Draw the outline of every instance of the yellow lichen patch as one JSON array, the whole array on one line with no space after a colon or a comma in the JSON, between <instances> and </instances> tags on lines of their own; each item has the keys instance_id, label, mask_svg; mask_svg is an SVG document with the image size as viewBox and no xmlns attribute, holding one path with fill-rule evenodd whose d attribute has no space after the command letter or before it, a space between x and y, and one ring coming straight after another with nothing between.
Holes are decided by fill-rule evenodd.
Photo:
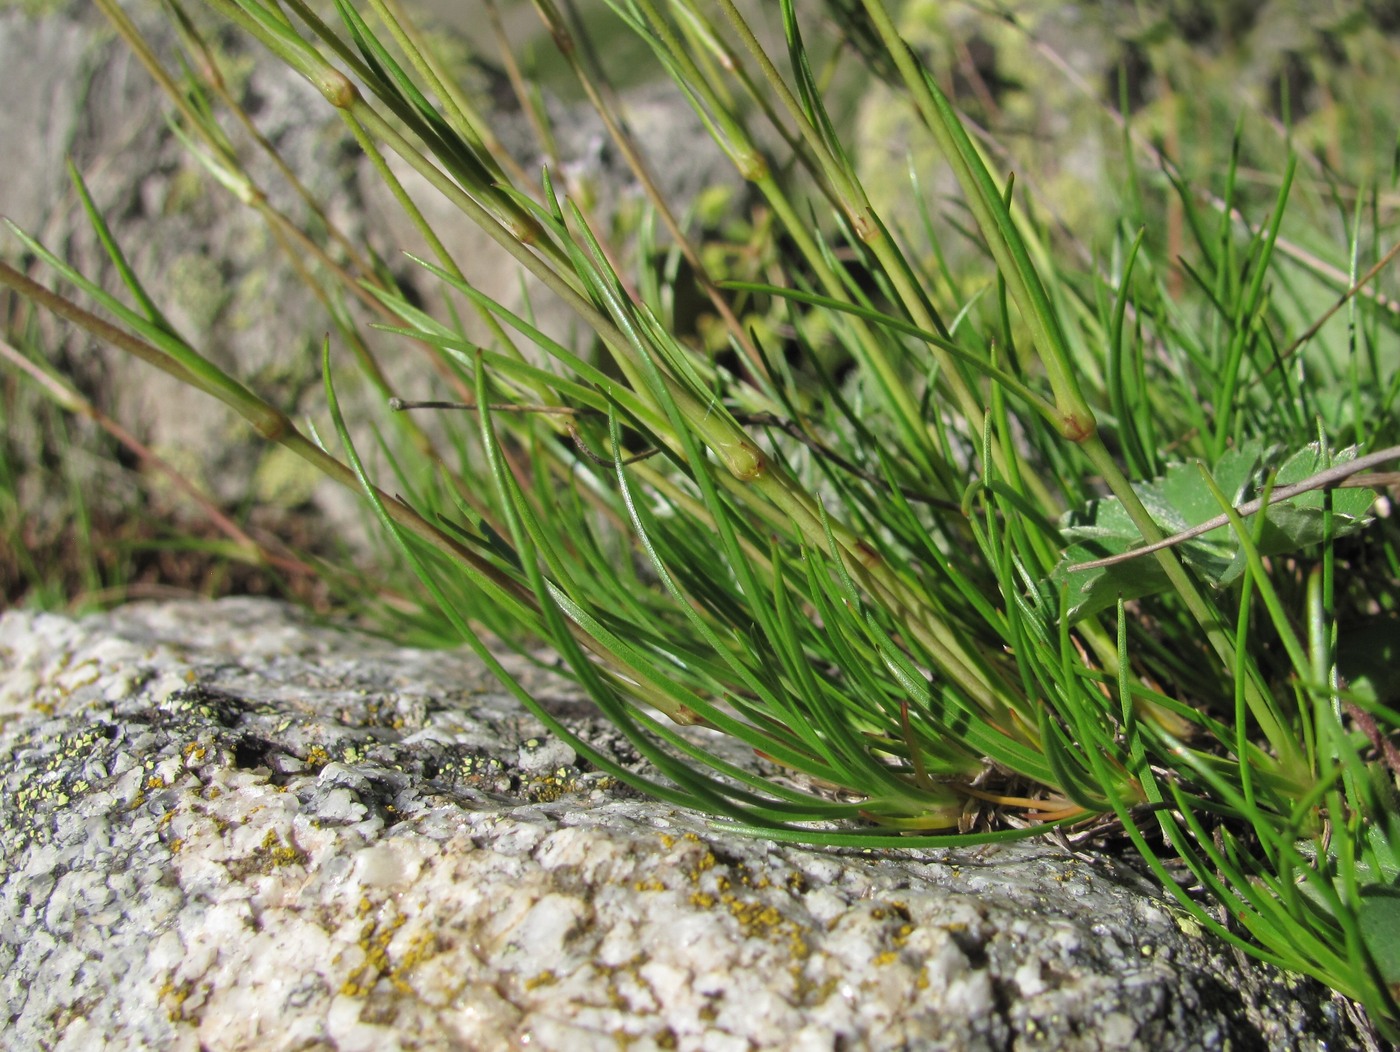
<instances>
[{"instance_id":1,"label":"yellow lichen patch","mask_svg":"<svg viewBox=\"0 0 1400 1052\"><path fill-rule=\"evenodd\" d=\"M693 866L685 872L689 880L693 882L698 882L702 874L715 868L718 862L713 852L706 851Z\"/></svg>"},{"instance_id":2,"label":"yellow lichen patch","mask_svg":"<svg viewBox=\"0 0 1400 1052\"><path fill-rule=\"evenodd\" d=\"M401 993L413 993L406 978L414 968L434 955L438 944L436 935L427 927L416 933L396 961L388 950L396 934L408 919L399 913L384 921L368 920L363 924L357 943L365 958L342 984L340 991L344 996L367 997L381 979L387 980ZM373 904L366 898L362 898L357 911L363 915L373 910Z\"/></svg>"},{"instance_id":3,"label":"yellow lichen patch","mask_svg":"<svg viewBox=\"0 0 1400 1052\"><path fill-rule=\"evenodd\" d=\"M732 895L724 895L721 900L739 922L746 936L751 938L770 935L784 920L783 916L775 907L763 903L743 901Z\"/></svg>"},{"instance_id":4,"label":"yellow lichen patch","mask_svg":"<svg viewBox=\"0 0 1400 1052\"><path fill-rule=\"evenodd\" d=\"M404 922L401 916L381 927L376 921L367 921L362 928L358 944L364 956L364 961L341 986L341 993L347 996L367 996L378 982L390 969L388 947L396 930Z\"/></svg>"},{"instance_id":5,"label":"yellow lichen patch","mask_svg":"<svg viewBox=\"0 0 1400 1052\"><path fill-rule=\"evenodd\" d=\"M382 699L372 699L365 705L363 720L368 725L385 727L394 730L403 730L407 723L395 704L386 704ZM348 712L345 718L350 718Z\"/></svg>"},{"instance_id":6,"label":"yellow lichen patch","mask_svg":"<svg viewBox=\"0 0 1400 1052\"><path fill-rule=\"evenodd\" d=\"M364 747L358 744L351 743L343 747L341 751L341 762L349 764L354 764L363 762L366 757L366 751Z\"/></svg>"},{"instance_id":7,"label":"yellow lichen patch","mask_svg":"<svg viewBox=\"0 0 1400 1052\"><path fill-rule=\"evenodd\" d=\"M651 891L652 892L658 892L666 890L665 884L657 878L651 878L646 880L640 880L634 883L634 890L641 892Z\"/></svg>"},{"instance_id":8,"label":"yellow lichen patch","mask_svg":"<svg viewBox=\"0 0 1400 1052\"><path fill-rule=\"evenodd\" d=\"M182 751L183 756L187 764L193 765L203 763L208 754L208 750L203 744L196 742L190 742L185 745Z\"/></svg>"},{"instance_id":9,"label":"yellow lichen patch","mask_svg":"<svg viewBox=\"0 0 1400 1052\"><path fill-rule=\"evenodd\" d=\"M552 969L547 969L539 973L524 980L524 986L527 991L539 988L553 985L558 982L558 977Z\"/></svg>"},{"instance_id":10,"label":"yellow lichen patch","mask_svg":"<svg viewBox=\"0 0 1400 1052\"><path fill-rule=\"evenodd\" d=\"M530 798L536 802L547 803L556 801L566 795L581 792L585 786L583 781L574 770L566 767L561 767L551 774L533 779L526 784L525 789Z\"/></svg>"},{"instance_id":11,"label":"yellow lichen patch","mask_svg":"<svg viewBox=\"0 0 1400 1052\"><path fill-rule=\"evenodd\" d=\"M438 946L437 935L430 929L425 927L413 935L408 945L400 955L389 973L389 979L400 992L412 993L406 977L416 966L434 956Z\"/></svg>"},{"instance_id":12,"label":"yellow lichen patch","mask_svg":"<svg viewBox=\"0 0 1400 1052\"><path fill-rule=\"evenodd\" d=\"M691 864L681 870L687 880L696 887L689 895L688 902L696 909L707 910L722 906L734 917L746 938L785 941L795 977L801 985L802 964L812 952L803 926L785 916L777 906L754 897L736 893L735 888L747 889L751 892L784 887L790 893L801 893L807 885L801 873L789 873L779 885L765 875L755 876L743 862L737 862L724 866L711 849L691 857ZM662 833L662 844L669 849L680 842L703 843L695 833L688 833L679 838ZM639 881L633 886L639 891L653 887L661 891L660 881Z\"/></svg>"},{"instance_id":13,"label":"yellow lichen patch","mask_svg":"<svg viewBox=\"0 0 1400 1052\"><path fill-rule=\"evenodd\" d=\"M306 861L306 855L294 846L283 844L275 829L269 829L260 846L260 850L266 854L274 866L303 865Z\"/></svg>"},{"instance_id":14,"label":"yellow lichen patch","mask_svg":"<svg viewBox=\"0 0 1400 1052\"><path fill-rule=\"evenodd\" d=\"M197 1018L187 1012L185 1006L193 992L193 985L188 981L177 984L168 979L162 985L157 994L158 998L165 1006L167 1017L171 1022L198 1022Z\"/></svg>"},{"instance_id":15,"label":"yellow lichen patch","mask_svg":"<svg viewBox=\"0 0 1400 1052\"><path fill-rule=\"evenodd\" d=\"M317 744L311 747L308 751L304 761L307 767L313 772L318 771L331 762L331 757L327 750L321 745Z\"/></svg>"},{"instance_id":16,"label":"yellow lichen patch","mask_svg":"<svg viewBox=\"0 0 1400 1052\"><path fill-rule=\"evenodd\" d=\"M819 1004L827 1000L836 993L840 985L840 979L836 976L829 976L820 983L814 983L803 980L798 966L793 966L792 970L794 978L798 980L797 995L802 1004Z\"/></svg>"}]
</instances>

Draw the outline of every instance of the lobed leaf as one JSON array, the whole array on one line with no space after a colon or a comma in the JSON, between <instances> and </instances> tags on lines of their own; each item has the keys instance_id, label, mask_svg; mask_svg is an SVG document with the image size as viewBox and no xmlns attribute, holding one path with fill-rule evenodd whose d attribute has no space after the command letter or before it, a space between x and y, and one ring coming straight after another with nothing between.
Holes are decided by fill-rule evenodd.
<instances>
[{"instance_id":1,"label":"lobed leaf","mask_svg":"<svg viewBox=\"0 0 1400 1052\"><path fill-rule=\"evenodd\" d=\"M1069 589L1069 617L1074 622L1112 606L1120 599L1134 599L1168 590L1172 586L1158 561L1147 556L1106 566L1076 569L1081 564L1127 553L1142 544L1141 534L1118 499L1107 497L1091 501L1061 517L1061 534L1070 542L1049 580L1056 586ZM1287 554L1333 538L1352 534L1367 524L1374 493L1362 488L1309 491L1273 504L1246 520L1257 535L1257 547L1262 555ZM1158 526L1169 534L1179 533L1217 517L1220 507L1195 464L1175 463L1158 479L1134 484L1134 489ZM1203 580L1218 589L1232 584L1245 571L1245 554L1228 524L1176 545L1179 556ZM1263 444L1253 441L1222 455L1210 475L1235 506L1262 492L1268 476ZM1354 446L1331 455L1316 441L1294 452L1274 474L1273 483L1281 486L1301 482L1331 465L1356 458Z\"/></svg>"}]
</instances>

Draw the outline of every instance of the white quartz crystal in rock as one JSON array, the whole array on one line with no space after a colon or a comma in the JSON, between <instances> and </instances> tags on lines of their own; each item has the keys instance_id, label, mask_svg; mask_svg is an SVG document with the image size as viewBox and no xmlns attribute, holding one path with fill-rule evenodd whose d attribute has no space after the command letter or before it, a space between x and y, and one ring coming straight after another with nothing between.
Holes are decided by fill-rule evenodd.
<instances>
[{"instance_id":1,"label":"white quartz crystal in rock","mask_svg":"<svg viewBox=\"0 0 1400 1052\"><path fill-rule=\"evenodd\" d=\"M0 624L0 998L4 1048L193 1050L590 1049L777 1050L1343 1048L1355 1043L1323 989L1247 961L1177 924L1173 907L1124 862L1035 841L995 850L866 853L799 849L727 834L711 819L646 800L581 765L466 655L413 651L313 623L277 603L232 600L135 606L83 620L11 611ZM524 660L506 660L592 744L627 759L627 745L561 682Z\"/></svg>"}]
</instances>

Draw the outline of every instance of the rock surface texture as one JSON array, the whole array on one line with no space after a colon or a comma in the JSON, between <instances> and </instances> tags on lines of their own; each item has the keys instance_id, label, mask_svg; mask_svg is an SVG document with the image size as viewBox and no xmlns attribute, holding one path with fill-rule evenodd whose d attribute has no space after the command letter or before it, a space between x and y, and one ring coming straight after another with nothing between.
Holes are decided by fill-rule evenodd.
<instances>
[{"instance_id":1,"label":"rock surface texture","mask_svg":"<svg viewBox=\"0 0 1400 1052\"><path fill-rule=\"evenodd\" d=\"M0 622L0 882L0 1046L16 1049L696 1049L1282 1049L1354 1046L1323 989L1246 961L1183 926L1165 899L1122 863L1036 841L1005 849L873 854L798 849L735 836L702 816L646 800L576 762L468 655L410 650L308 621L289 607L249 600L133 606L84 620L10 611ZM573 728L626 761L634 756L557 677L520 659L510 667Z\"/></svg>"}]
</instances>

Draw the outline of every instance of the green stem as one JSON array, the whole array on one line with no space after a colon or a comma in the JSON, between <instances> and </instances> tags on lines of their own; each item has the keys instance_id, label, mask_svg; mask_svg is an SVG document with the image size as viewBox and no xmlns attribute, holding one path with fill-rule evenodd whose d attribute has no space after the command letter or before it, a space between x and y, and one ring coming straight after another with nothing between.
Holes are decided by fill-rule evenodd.
<instances>
[{"instance_id":1,"label":"green stem","mask_svg":"<svg viewBox=\"0 0 1400 1052\"><path fill-rule=\"evenodd\" d=\"M1060 411L1059 430L1064 437L1080 443L1097 429L1094 415L1080 391L1071 356L1055 310L995 184L950 103L905 43L881 0L864 0L864 5L923 118L951 164L1003 278L1028 327Z\"/></svg>"},{"instance_id":2,"label":"green stem","mask_svg":"<svg viewBox=\"0 0 1400 1052\"><path fill-rule=\"evenodd\" d=\"M1163 548L1152 553L1177 595L1205 634L1225 670L1235 668L1237 655L1227 627L1216 608L1205 599L1196 584L1171 548ZM1164 535L1097 434L1087 440L1080 443L1080 447L1120 502L1147 543L1156 543ZM1275 750L1286 777L1306 781L1306 766L1295 739L1274 715L1274 705L1252 675L1244 684L1246 700L1259 723L1261 729Z\"/></svg>"},{"instance_id":3,"label":"green stem","mask_svg":"<svg viewBox=\"0 0 1400 1052\"><path fill-rule=\"evenodd\" d=\"M850 300L845 287L810 232L810 220L800 215L776 178L747 128L726 108L651 0L636 0L647 18L647 25L678 79L699 103L698 112L715 131L716 142L728 153L743 177L753 183L768 202L828 295L844 301ZM856 317L850 323L856 339L855 350L863 367L876 379L881 394L894 413L902 434L904 448L915 461L917 469L937 476L946 496L954 494L953 471L931 447L928 427L922 419L912 386L893 364L870 328ZM775 91L788 90L759 47L759 61L768 63L765 79Z\"/></svg>"}]
</instances>

